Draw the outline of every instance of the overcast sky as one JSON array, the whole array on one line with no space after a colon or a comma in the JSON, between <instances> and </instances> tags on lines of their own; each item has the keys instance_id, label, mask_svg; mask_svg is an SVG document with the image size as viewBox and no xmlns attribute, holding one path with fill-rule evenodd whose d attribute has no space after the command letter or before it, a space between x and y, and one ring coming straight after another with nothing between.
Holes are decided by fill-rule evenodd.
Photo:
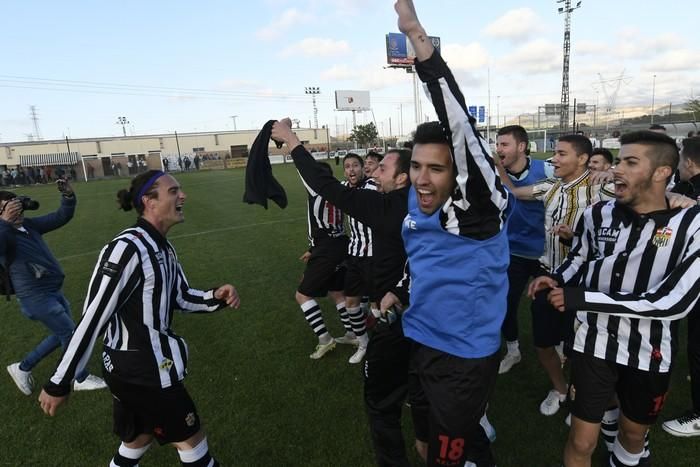
<instances>
[{"instance_id":1,"label":"overcast sky","mask_svg":"<svg viewBox=\"0 0 700 467\"><path fill-rule=\"evenodd\" d=\"M200 0L196 1L126 0L118 1L0 1L0 16L3 20L0 66L0 142L23 141L34 131L29 106L36 105L43 139L121 135L117 117L127 116L129 134L222 130L232 130L235 118L237 129L258 128L268 119L289 116L307 125L314 119L311 97L303 93L306 86L318 86L319 125L329 125L333 134L351 124L351 113L334 111L334 90L369 90L375 119L382 133L398 134L401 117L405 134L414 128L412 78L402 70L386 69L385 33L397 31L393 0ZM443 54L457 77L469 105L488 105L489 69L492 116L513 116L560 100L564 20L554 0L513 1L415 0L417 11L428 33L442 38ZM656 107L681 103L700 90L700 43L697 39L696 5L686 0L661 3L644 0L585 0L572 18L571 100L604 106L605 94L598 84L600 72L607 80L624 74L617 105L651 107L654 74ZM372 121L371 112L358 115L359 124ZM432 115L430 104L423 98L423 113Z\"/></svg>"}]
</instances>

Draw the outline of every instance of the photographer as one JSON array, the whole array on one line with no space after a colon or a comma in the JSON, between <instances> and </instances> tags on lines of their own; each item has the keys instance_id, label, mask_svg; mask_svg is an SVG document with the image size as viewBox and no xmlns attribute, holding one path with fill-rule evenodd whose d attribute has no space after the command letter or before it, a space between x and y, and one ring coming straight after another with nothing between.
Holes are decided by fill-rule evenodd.
<instances>
[{"instance_id":1,"label":"photographer","mask_svg":"<svg viewBox=\"0 0 700 467\"><path fill-rule=\"evenodd\" d=\"M75 326L68 303L61 290L64 279L64 273L42 237L46 233L62 227L72 219L76 204L76 197L68 181L58 180L57 185L62 195L60 208L52 213L32 218L24 218L25 210L36 210L39 206L37 202L8 191L0 191L0 261L4 265L8 256L15 257L8 270L23 315L32 320L40 321L52 333L40 342L22 361L8 365L7 370L21 392L27 395L31 395L34 385L31 369L41 360L60 346L65 347L69 341ZM92 390L107 387L102 379L83 371L77 375L74 385L74 390Z\"/></svg>"}]
</instances>

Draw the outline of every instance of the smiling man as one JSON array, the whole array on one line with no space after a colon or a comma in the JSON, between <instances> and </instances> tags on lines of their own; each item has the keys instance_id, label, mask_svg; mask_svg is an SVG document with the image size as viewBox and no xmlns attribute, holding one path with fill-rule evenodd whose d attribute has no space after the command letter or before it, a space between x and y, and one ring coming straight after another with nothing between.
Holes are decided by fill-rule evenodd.
<instances>
[{"instance_id":1,"label":"smiling man","mask_svg":"<svg viewBox=\"0 0 700 467\"><path fill-rule=\"evenodd\" d=\"M596 204L586 209L577 227L573 247L565 262L550 275L537 278L531 285L530 293L551 289L547 298L555 310L575 312L578 324L573 342L572 365L572 383L576 390L572 403L572 424L564 455L566 467L590 467L604 412L610 399L616 395L620 404L619 430L611 455L610 466L637 466L644 455L645 435L664 405L676 352L679 321L697 305L700 283L700 207L673 208L667 199L666 186L678 163L678 151L674 141L666 135L648 131L640 131L622 136L618 163L614 170L615 200Z\"/></svg>"},{"instance_id":2,"label":"smiling man","mask_svg":"<svg viewBox=\"0 0 700 467\"><path fill-rule=\"evenodd\" d=\"M544 203L545 215L544 223L545 235L544 251L540 259L540 274L553 272L564 260L569 251L573 230L586 207L598 201L613 199L614 193L602 185L591 182L588 164L592 148L590 140L582 135L564 135L556 143L555 154L551 161L556 179L548 179L533 185L522 187L516 187L505 178L505 182L519 200L538 200ZM561 404L566 398L567 382L563 372L561 360L555 348L571 331L570 324L563 315L554 313L544 294L537 294L531 305L533 333L533 339L539 361L550 379L553 387L540 405L540 412L544 415L550 416L556 414Z\"/></svg>"},{"instance_id":3,"label":"smiling man","mask_svg":"<svg viewBox=\"0 0 700 467\"><path fill-rule=\"evenodd\" d=\"M203 465L214 467L220 465L211 457L196 408L183 383L187 370L188 350L184 339L173 332L171 325L175 308L190 313L210 313L228 306L238 308L240 301L235 288L229 284L205 291L191 288L178 261L174 248L165 238L171 227L184 221L183 208L186 196L176 179L162 171L150 170L134 178L129 189L118 192L120 207L126 211L133 209L140 215L135 225L123 231L102 249L89 286L82 317L55 372L39 397L42 410L52 417L60 405L66 401L74 375L85 367L98 335L104 331L102 360L104 377L113 396L114 431L123 442L109 465L113 467L134 467L155 439L161 444L171 443L177 448L182 466Z\"/></svg>"},{"instance_id":4,"label":"smiling man","mask_svg":"<svg viewBox=\"0 0 700 467\"><path fill-rule=\"evenodd\" d=\"M420 124L415 131L410 173L412 188L409 193L409 211L404 222L402 233L410 265L410 305L403 314L403 333L413 342L411 356L411 404L416 426L416 438L428 447L423 453L428 466L461 466L468 459L480 466L494 465L489 442L479 424L493 390L499 364L500 330L506 311L506 289L509 254L506 221L509 205L508 194L500 182L488 144L476 130L475 119L468 114L465 100L452 73L433 45L417 17L412 0L400 0L395 3L399 30L409 38L416 54L415 70L425 84L439 121ZM395 301L386 296L382 309Z\"/></svg>"},{"instance_id":5,"label":"smiling man","mask_svg":"<svg viewBox=\"0 0 700 467\"><path fill-rule=\"evenodd\" d=\"M361 305L361 297L374 295L372 291L373 283L373 253L372 228L349 214L348 216L349 238L347 253L344 292L346 299L346 307L354 335L338 338L335 342L342 343L352 342L358 345L357 351L349 359L349 363L356 364L362 361L366 353L369 339L366 333L365 318ZM356 189L363 189L376 190L376 184L372 178L367 178L364 169L364 162L360 156L354 153L348 153L343 160L343 164L346 186Z\"/></svg>"},{"instance_id":6,"label":"smiling man","mask_svg":"<svg viewBox=\"0 0 700 467\"><path fill-rule=\"evenodd\" d=\"M545 241L544 220L544 208L542 202L535 200L517 202L510 216L508 227L508 235L510 251L510 262L508 270L508 280L509 284L507 301L508 307L506 317L502 326L502 335L506 342L507 351L499 366L499 374L507 373L513 366L521 361L521 356L518 337L518 312L522 295L530 278L539 275L539 259L542 255ZM552 165L530 157L528 148L529 138L524 128L518 125L501 127L497 133L496 150L501 163L513 185L518 186L528 186L553 176Z\"/></svg>"}]
</instances>

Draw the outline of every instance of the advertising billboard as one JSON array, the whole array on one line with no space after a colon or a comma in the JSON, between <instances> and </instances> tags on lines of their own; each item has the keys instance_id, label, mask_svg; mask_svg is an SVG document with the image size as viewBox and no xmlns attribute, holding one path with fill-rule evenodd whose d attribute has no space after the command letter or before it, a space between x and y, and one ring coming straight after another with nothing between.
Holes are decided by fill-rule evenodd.
<instances>
[{"instance_id":1,"label":"advertising billboard","mask_svg":"<svg viewBox=\"0 0 700 467\"><path fill-rule=\"evenodd\" d=\"M400 33L390 33L386 35L386 41L387 63L394 66L409 66L413 65L415 57L415 52L410 42L404 34ZM440 53L440 38L435 36L428 36L436 50Z\"/></svg>"},{"instance_id":2,"label":"advertising billboard","mask_svg":"<svg viewBox=\"0 0 700 467\"><path fill-rule=\"evenodd\" d=\"M335 91L336 110L343 111L365 111L370 110L370 95L369 91L338 90Z\"/></svg>"}]
</instances>

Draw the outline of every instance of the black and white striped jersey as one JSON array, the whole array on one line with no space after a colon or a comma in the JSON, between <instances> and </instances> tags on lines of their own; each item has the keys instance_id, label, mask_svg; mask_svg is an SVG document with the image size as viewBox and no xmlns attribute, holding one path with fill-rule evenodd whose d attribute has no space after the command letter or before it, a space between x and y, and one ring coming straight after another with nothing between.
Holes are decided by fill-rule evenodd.
<instances>
[{"instance_id":1,"label":"black and white striped jersey","mask_svg":"<svg viewBox=\"0 0 700 467\"><path fill-rule=\"evenodd\" d=\"M329 202L324 199L306 184L302 177L302 181L308 193L307 209L308 236L310 247L316 246L317 242L325 238L336 238L345 235L344 228L344 220L342 211Z\"/></svg>"},{"instance_id":2,"label":"black and white striped jersey","mask_svg":"<svg viewBox=\"0 0 700 467\"><path fill-rule=\"evenodd\" d=\"M354 218L348 215L347 217L348 221L349 231L348 255L355 257L373 257L372 232L371 228ZM363 180L357 189L362 189L377 190L376 182L371 177ZM342 183L346 186L350 186L348 182L346 181Z\"/></svg>"},{"instance_id":3,"label":"black and white striped jersey","mask_svg":"<svg viewBox=\"0 0 700 467\"><path fill-rule=\"evenodd\" d=\"M446 231L454 234L476 239L490 238L500 232L505 226L508 204L508 194L499 177L488 143L475 128L476 120L468 112L464 97L458 86L452 73L436 50L427 61L416 62L416 70L420 78L424 83L439 120L444 128L456 169L456 189L441 210L440 216L441 222Z\"/></svg>"},{"instance_id":4,"label":"black and white striped jersey","mask_svg":"<svg viewBox=\"0 0 700 467\"><path fill-rule=\"evenodd\" d=\"M103 248L91 278L82 316L57 369L46 388L51 395L67 394L73 377L86 366L97 338L103 333L103 362L105 370L121 380L139 385L166 388L185 378L187 370L188 348L183 338L175 334L171 328L174 309L192 313L213 312L224 307L226 303L214 297L214 289L204 291L191 288L184 274L173 247L151 224L140 218L135 226L123 231Z\"/></svg>"},{"instance_id":5,"label":"black and white striped jersey","mask_svg":"<svg viewBox=\"0 0 700 467\"><path fill-rule=\"evenodd\" d=\"M564 296L567 310L576 310L578 325L573 346L574 350L626 366L646 371L663 373L670 371L673 356L678 346L677 334L679 320L688 314L697 302L700 292L700 206L684 209L670 209L642 215L615 201L597 203L586 209L576 229L576 236L570 253L555 275L560 284L565 283Z\"/></svg>"}]
</instances>

